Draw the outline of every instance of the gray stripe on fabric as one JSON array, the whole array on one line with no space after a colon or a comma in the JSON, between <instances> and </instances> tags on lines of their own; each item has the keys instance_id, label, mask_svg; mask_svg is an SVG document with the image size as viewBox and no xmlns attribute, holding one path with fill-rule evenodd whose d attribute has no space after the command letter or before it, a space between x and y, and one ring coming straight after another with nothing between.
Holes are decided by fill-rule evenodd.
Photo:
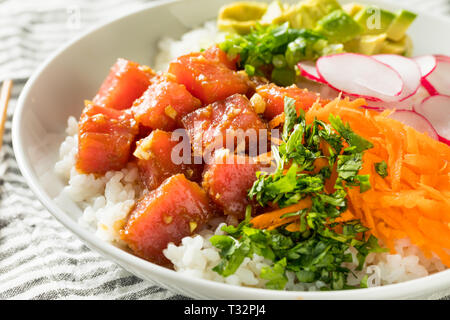
<instances>
[{"instance_id":1,"label":"gray stripe on fabric","mask_svg":"<svg viewBox=\"0 0 450 320\"><path fill-rule=\"evenodd\" d=\"M45 282L45 281L49 281L47 278L43 277L39 277L15 287L13 287L9 289L4 292L0 292L0 299L6 299L11 298L20 293L29 289L30 287L38 285Z\"/></svg>"},{"instance_id":2,"label":"gray stripe on fabric","mask_svg":"<svg viewBox=\"0 0 450 320\"><path fill-rule=\"evenodd\" d=\"M56 298L62 298L71 294L75 294L82 297L102 293L109 292L113 290L118 287L124 287L131 286L142 281L142 280L134 276L128 276L128 277L111 280L102 284L96 288L86 289L74 289L70 288L60 289L43 293L39 295L32 298L33 299L48 299L55 295L59 296Z\"/></svg>"},{"instance_id":3,"label":"gray stripe on fabric","mask_svg":"<svg viewBox=\"0 0 450 320\"><path fill-rule=\"evenodd\" d=\"M137 292L128 293L125 295L117 297L116 300L136 300L154 294L164 291L165 289L162 288L157 286L152 286L154 287L149 287Z\"/></svg>"},{"instance_id":4,"label":"gray stripe on fabric","mask_svg":"<svg viewBox=\"0 0 450 320\"><path fill-rule=\"evenodd\" d=\"M66 272L52 274L51 276L40 276L8 289L0 293L0 299L6 299L23 293L29 290L33 287L49 284L53 282L68 282L77 281L73 283L80 283L87 279L94 279L111 271L103 272L102 270L93 270L88 273L80 275L80 279L72 273ZM118 279L108 280L93 288L81 289L68 288L62 291L65 295L72 293L76 290L84 296L94 294L110 292L116 288L127 287L142 282L142 280L134 276L130 275Z\"/></svg>"},{"instance_id":5,"label":"gray stripe on fabric","mask_svg":"<svg viewBox=\"0 0 450 320\"><path fill-rule=\"evenodd\" d=\"M24 258L18 259L12 263L4 267L0 268L0 274L4 274L13 270L17 268L22 265L29 265L29 261L30 262L37 260L42 263L26 268L27 272L38 270L43 267L52 267L58 265L71 265L88 264L92 264L104 261L104 259L100 257L95 257L79 258L83 253L90 252L89 250L86 251L80 251L76 253L71 253L71 257L58 258L47 262L41 262L42 260L38 259L39 255L35 254L31 255Z\"/></svg>"}]
</instances>

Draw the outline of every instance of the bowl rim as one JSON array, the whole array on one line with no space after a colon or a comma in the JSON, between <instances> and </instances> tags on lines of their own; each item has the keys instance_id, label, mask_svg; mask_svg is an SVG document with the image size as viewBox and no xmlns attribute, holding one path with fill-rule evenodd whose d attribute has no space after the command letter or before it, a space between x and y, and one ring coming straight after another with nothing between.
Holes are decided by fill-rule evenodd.
<instances>
[{"instance_id":1,"label":"bowl rim","mask_svg":"<svg viewBox=\"0 0 450 320\"><path fill-rule=\"evenodd\" d=\"M22 119L26 110L26 100L31 89L38 80L42 72L58 57L87 36L108 27L112 24L121 20L130 19L135 15L151 10L156 7L169 6L184 0L156 0L151 3L143 5L125 14L105 20L100 24L92 26L64 44L45 59L29 78L21 92L14 111L11 130L13 149L18 166L29 187L47 210L62 224L74 234L83 242L100 254L107 260L112 260L122 266L122 262L127 265L135 266L141 270L146 270L153 274L150 278L160 274L164 278L170 278L185 287L194 286L207 289L213 286L225 294L231 294L237 290L255 299L379 299L402 298L406 291L411 296L418 296L424 293L432 294L437 288L441 289L450 288L450 269L412 280L376 287L335 291L284 291L231 285L201 278L193 278L164 267L160 266L138 257L105 241L100 239L92 232L68 216L42 188L26 154L22 139L21 128ZM429 18L440 20L450 25L450 19L444 16L420 12L420 14ZM383 0L375 0L375 2L393 7L404 8L408 6L388 3ZM124 267L128 272L134 272Z\"/></svg>"}]
</instances>

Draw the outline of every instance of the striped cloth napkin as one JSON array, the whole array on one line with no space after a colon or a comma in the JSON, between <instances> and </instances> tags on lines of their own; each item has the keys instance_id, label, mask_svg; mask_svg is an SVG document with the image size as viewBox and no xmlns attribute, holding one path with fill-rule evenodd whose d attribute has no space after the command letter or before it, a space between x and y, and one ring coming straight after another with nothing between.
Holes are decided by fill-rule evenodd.
<instances>
[{"instance_id":1,"label":"striped cloth napkin","mask_svg":"<svg viewBox=\"0 0 450 320\"><path fill-rule=\"evenodd\" d=\"M187 298L136 277L89 249L50 215L32 193L21 175L14 157L11 141L11 118L19 95L27 79L33 71L49 54L63 43L92 25L138 8L151 1L139 0L71 0L62 2L58 0L0 0L0 82L7 78L15 80L5 130L3 147L0 154L0 299L183 299ZM391 0L406 6L436 14L450 15L450 0Z\"/></svg>"},{"instance_id":2,"label":"striped cloth napkin","mask_svg":"<svg viewBox=\"0 0 450 320\"><path fill-rule=\"evenodd\" d=\"M9 107L3 145L0 155L0 299L182 299L186 298L134 276L117 265L89 249L83 243L64 227L41 205L27 185L19 170L14 157L11 141L11 118L19 95L27 79L33 71L49 54L63 43L92 25L136 9L147 1L137 0L66 1L50 0L37 1L33 0L0 0L0 81L9 78L15 80Z\"/></svg>"}]
</instances>

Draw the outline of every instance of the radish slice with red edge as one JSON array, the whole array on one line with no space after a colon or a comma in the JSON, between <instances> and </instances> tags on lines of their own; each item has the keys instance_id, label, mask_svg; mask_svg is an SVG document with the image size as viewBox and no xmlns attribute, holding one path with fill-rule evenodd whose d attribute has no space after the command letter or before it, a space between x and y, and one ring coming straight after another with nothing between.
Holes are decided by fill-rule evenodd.
<instances>
[{"instance_id":1,"label":"radish slice with red edge","mask_svg":"<svg viewBox=\"0 0 450 320\"><path fill-rule=\"evenodd\" d=\"M422 85L432 97L434 95L439 95L439 94L432 84L425 78L422 78L421 83Z\"/></svg>"},{"instance_id":2,"label":"radish slice with red edge","mask_svg":"<svg viewBox=\"0 0 450 320\"><path fill-rule=\"evenodd\" d=\"M450 96L440 95L435 95L427 98L419 105L414 108L414 111L420 114L426 118L431 124L443 141L450 141Z\"/></svg>"},{"instance_id":3,"label":"radish slice with red edge","mask_svg":"<svg viewBox=\"0 0 450 320\"><path fill-rule=\"evenodd\" d=\"M303 77L304 78L299 78L296 82L297 87L302 88L308 89L309 91L316 92L320 95L321 98L326 99L333 100L339 96L340 92L334 89L327 85L327 84L314 81Z\"/></svg>"},{"instance_id":4,"label":"radish slice with red edge","mask_svg":"<svg viewBox=\"0 0 450 320\"><path fill-rule=\"evenodd\" d=\"M349 95L368 98L367 99L384 101L393 99L393 97L397 97L402 93L404 85L400 75L391 67L371 57L359 54L351 53L343 53L320 57L317 61L316 68L320 77L330 86L337 90Z\"/></svg>"},{"instance_id":5,"label":"radish slice with red edge","mask_svg":"<svg viewBox=\"0 0 450 320\"><path fill-rule=\"evenodd\" d=\"M391 113L388 117L396 120L408 126L409 126L422 133L426 133L435 140L439 139L436 131L427 119L421 115L413 111L402 110L398 110Z\"/></svg>"},{"instance_id":6,"label":"radish slice with red edge","mask_svg":"<svg viewBox=\"0 0 450 320\"><path fill-rule=\"evenodd\" d=\"M402 101L403 102L396 102L370 101L366 101L367 103L367 109L377 109L384 110L388 109L405 110L409 111L413 110L413 105L407 101L406 103Z\"/></svg>"},{"instance_id":7,"label":"radish slice with red edge","mask_svg":"<svg viewBox=\"0 0 450 320\"><path fill-rule=\"evenodd\" d=\"M425 87L420 86L416 93L410 97L402 101L393 102L375 101L367 101L368 108L373 109L386 109L407 110L413 110L414 106L421 104L424 99L430 96L430 95Z\"/></svg>"},{"instance_id":8,"label":"radish slice with red edge","mask_svg":"<svg viewBox=\"0 0 450 320\"><path fill-rule=\"evenodd\" d=\"M450 61L450 56L438 54L435 54L434 56L435 58L445 60Z\"/></svg>"},{"instance_id":9,"label":"radish slice with red edge","mask_svg":"<svg viewBox=\"0 0 450 320\"><path fill-rule=\"evenodd\" d=\"M420 69L422 77L426 77L434 71L436 67L437 63L436 57L432 55L424 55L422 56L418 56L413 58L413 59L418 65Z\"/></svg>"},{"instance_id":10,"label":"radish slice with red edge","mask_svg":"<svg viewBox=\"0 0 450 320\"><path fill-rule=\"evenodd\" d=\"M297 65L301 72L301 76L303 76L308 79L318 82L323 83L325 83L318 73L316 67L316 63L313 61L302 61L297 64Z\"/></svg>"},{"instance_id":11,"label":"radish slice with red edge","mask_svg":"<svg viewBox=\"0 0 450 320\"><path fill-rule=\"evenodd\" d=\"M450 146L450 140L446 139L441 136L439 136L439 141L440 141Z\"/></svg>"},{"instance_id":12,"label":"radish slice with red edge","mask_svg":"<svg viewBox=\"0 0 450 320\"><path fill-rule=\"evenodd\" d=\"M381 62L389 66L398 72L404 84L403 90L399 96L385 101L402 101L410 97L416 93L419 88L421 84L422 73L419 66L415 60L404 57L399 55L389 54L382 54L371 56Z\"/></svg>"},{"instance_id":13,"label":"radish slice with red edge","mask_svg":"<svg viewBox=\"0 0 450 320\"><path fill-rule=\"evenodd\" d=\"M437 63L435 70L428 76L424 79L422 79L422 83L427 89L431 95L439 94L442 95L450 95L450 58L442 57L436 57Z\"/></svg>"},{"instance_id":14,"label":"radish slice with red edge","mask_svg":"<svg viewBox=\"0 0 450 320\"><path fill-rule=\"evenodd\" d=\"M386 110L386 108L381 107L377 107L368 105L364 105L362 106L361 107L361 108L370 110L380 112L380 113Z\"/></svg>"}]
</instances>

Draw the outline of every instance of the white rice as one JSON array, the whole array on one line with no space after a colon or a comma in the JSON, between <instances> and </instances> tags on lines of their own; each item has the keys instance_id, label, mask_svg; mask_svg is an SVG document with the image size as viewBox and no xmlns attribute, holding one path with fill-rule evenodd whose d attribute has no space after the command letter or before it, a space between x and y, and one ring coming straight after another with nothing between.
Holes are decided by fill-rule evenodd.
<instances>
[{"instance_id":1,"label":"white rice","mask_svg":"<svg viewBox=\"0 0 450 320\"><path fill-rule=\"evenodd\" d=\"M223 41L225 37L225 33L218 31L215 21L208 21L200 28L192 30L184 34L180 40L176 40L166 37L161 39L157 46L159 50L154 63L154 70L163 71L167 70L170 62L174 59L182 55L192 52L197 52L203 49L206 49L216 43Z\"/></svg>"},{"instance_id":2,"label":"white rice","mask_svg":"<svg viewBox=\"0 0 450 320\"><path fill-rule=\"evenodd\" d=\"M71 116L68 120L67 136L60 148L60 159L55 166L55 170L67 184L58 198L63 200L69 198L79 206L83 212L79 220L80 224L94 229L99 238L122 245L119 233L135 203L144 191L139 181L137 168L132 163L122 170L109 172L103 177L78 173L75 168L75 158L77 151L77 120ZM192 277L202 278L241 286L264 287L266 281L259 278L261 267L270 266L270 261L256 255L250 258L246 258L235 274L225 278L211 270L220 262L219 252L208 240L213 234L222 234L221 228L224 224L217 224L208 230L204 230L195 236L183 238L179 245L169 244L163 253L173 264L176 271ZM395 243L396 254L381 253L368 255L363 271L355 271L347 278L350 285L357 285L364 276L368 274L368 283L370 287L401 282L425 276L446 269L438 257L427 259L417 246L411 244L408 239L401 239ZM158 46L160 51L155 60L155 70L166 70L169 62L180 55L193 51L197 51L223 39L224 35L218 32L214 22L208 22L201 28L186 33L180 40L162 39ZM310 291L317 290L326 284L320 281L308 284L295 283L295 274L289 272L286 290ZM352 270L357 267L356 250L352 248L353 262L345 265Z\"/></svg>"},{"instance_id":3,"label":"white rice","mask_svg":"<svg viewBox=\"0 0 450 320\"><path fill-rule=\"evenodd\" d=\"M65 187L58 198L63 199L69 198L76 203L84 211L78 222L87 227L94 228L98 237L104 240L122 244L120 239L119 230L122 228L128 214L134 206L136 199L140 196L143 191L139 181L138 170L136 166L130 163L128 166L120 171L113 171L107 172L103 177L97 177L93 174L80 174L75 168L75 158L77 151L78 144L77 133L77 120L73 117L68 118L68 127L66 131L68 135L60 147L60 159L55 166L55 171L68 183Z\"/></svg>"}]
</instances>

